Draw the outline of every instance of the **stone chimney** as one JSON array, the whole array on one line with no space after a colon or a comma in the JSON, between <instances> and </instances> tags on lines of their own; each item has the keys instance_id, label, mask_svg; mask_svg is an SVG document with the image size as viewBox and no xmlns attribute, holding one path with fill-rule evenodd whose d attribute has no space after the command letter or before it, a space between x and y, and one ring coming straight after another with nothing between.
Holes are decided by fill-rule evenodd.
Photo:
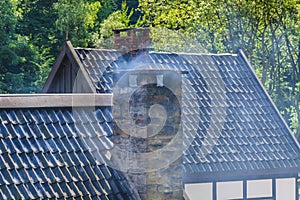
<instances>
[{"instance_id":1,"label":"stone chimney","mask_svg":"<svg viewBox=\"0 0 300 200\"><path fill-rule=\"evenodd\" d=\"M135 28L133 29L122 29L114 30L114 48L123 53L122 58L115 66L118 68L113 70L113 81L114 85L113 94L113 117L115 122L114 131L114 144L123 152L119 156L120 164L119 166L122 170L129 178L132 184L137 191L141 200L165 200L169 199L178 200L183 200L182 167L182 154L183 150L181 116L181 98L182 88L181 71L171 70L168 66L164 67L160 65L159 69L151 63L149 51L150 47L150 28Z\"/></svg>"},{"instance_id":2,"label":"stone chimney","mask_svg":"<svg viewBox=\"0 0 300 200\"><path fill-rule=\"evenodd\" d=\"M149 49L150 43L150 29L148 28L127 28L125 29L120 29L114 30L114 49L118 50L122 52L127 53L131 52L132 53L140 51L145 51Z\"/></svg>"},{"instance_id":3,"label":"stone chimney","mask_svg":"<svg viewBox=\"0 0 300 200\"><path fill-rule=\"evenodd\" d=\"M113 116L116 123L114 130L114 144L124 151L121 160L121 166L127 175L142 200L165 200L169 199L176 200L183 200L183 192L182 175L183 171L182 164L182 148L183 144L182 140L181 109L181 96L182 90L181 71L177 71L165 69L164 70L144 69L140 69L114 71L114 95ZM136 51L132 47L131 50Z\"/></svg>"}]
</instances>

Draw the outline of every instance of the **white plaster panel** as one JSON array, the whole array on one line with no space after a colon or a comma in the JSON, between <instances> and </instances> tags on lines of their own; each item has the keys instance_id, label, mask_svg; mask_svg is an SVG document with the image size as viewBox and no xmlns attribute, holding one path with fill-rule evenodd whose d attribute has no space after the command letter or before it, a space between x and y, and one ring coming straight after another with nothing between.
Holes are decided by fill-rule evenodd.
<instances>
[{"instance_id":1,"label":"white plaster panel","mask_svg":"<svg viewBox=\"0 0 300 200\"><path fill-rule=\"evenodd\" d=\"M247 197L250 198L268 197L272 197L272 179L265 179L261 180L253 180L247 181Z\"/></svg>"},{"instance_id":2,"label":"white plaster panel","mask_svg":"<svg viewBox=\"0 0 300 200\"><path fill-rule=\"evenodd\" d=\"M212 200L213 196L213 194L212 183L200 183L198 184L185 184L185 191L190 200L200 200L198 199L205 200Z\"/></svg>"},{"instance_id":3,"label":"white plaster panel","mask_svg":"<svg viewBox=\"0 0 300 200\"><path fill-rule=\"evenodd\" d=\"M223 200L234 199L243 198L243 182L241 181L234 181L232 182L218 182L217 185L217 200Z\"/></svg>"},{"instance_id":4,"label":"white plaster panel","mask_svg":"<svg viewBox=\"0 0 300 200\"><path fill-rule=\"evenodd\" d=\"M276 200L297 200L295 199L296 191L296 179L294 178L286 178L282 179L276 179Z\"/></svg>"}]
</instances>

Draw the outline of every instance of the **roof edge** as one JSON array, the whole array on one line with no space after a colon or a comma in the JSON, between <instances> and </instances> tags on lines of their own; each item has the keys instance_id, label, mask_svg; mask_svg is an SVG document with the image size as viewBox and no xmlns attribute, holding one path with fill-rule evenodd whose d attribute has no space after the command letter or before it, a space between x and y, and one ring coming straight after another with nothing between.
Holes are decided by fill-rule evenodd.
<instances>
[{"instance_id":1,"label":"roof edge","mask_svg":"<svg viewBox=\"0 0 300 200\"><path fill-rule=\"evenodd\" d=\"M238 54L226 53L196 53L188 52L190 53L184 52L165 52L161 51L163 52L150 51L149 53L151 54L151 53L155 54L159 53L160 54L169 54L184 55L199 56L204 56L202 55L211 56L238 56Z\"/></svg>"},{"instance_id":2,"label":"roof edge","mask_svg":"<svg viewBox=\"0 0 300 200\"><path fill-rule=\"evenodd\" d=\"M267 91L258 77L255 72L254 69L248 60L243 50L241 49L239 49L238 53L247 65L250 70L250 73L252 73L256 79L260 88L263 90L266 95L269 102L270 102L274 109L276 113L279 117L282 122L290 135L295 144L298 148L299 152L300 150L300 145L297 140L295 136L292 132L284 118L282 116L280 112L275 104Z\"/></svg>"},{"instance_id":3,"label":"roof edge","mask_svg":"<svg viewBox=\"0 0 300 200\"><path fill-rule=\"evenodd\" d=\"M193 55L197 56L201 55L216 56L238 56L238 54L234 53L201 53L183 52L176 52L158 51L149 51L150 54L165 54L188 55ZM122 53L121 51L114 49L95 48L90 48L76 47L73 49L78 50L96 51L102 51L111 52Z\"/></svg>"},{"instance_id":4,"label":"roof edge","mask_svg":"<svg viewBox=\"0 0 300 200\"><path fill-rule=\"evenodd\" d=\"M186 184L199 183L217 181L228 181L239 180L248 179L246 180L255 179L264 179L273 178L298 177L298 173L300 170L299 168L279 168L277 169L273 169L251 170L246 170L222 172L215 172L185 173L183 176L183 183Z\"/></svg>"},{"instance_id":5,"label":"roof edge","mask_svg":"<svg viewBox=\"0 0 300 200\"><path fill-rule=\"evenodd\" d=\"M99 48L95 48L87 47L89 48L78 47L74 47L75 50L79 50L94 51L101 51L116 52L120 52L120 51L113 49L109 49Z\"/></svg>"},{"instance_id":6,"label":"roof edge","mask_svg":"<svg viewBox=\"0 0 300 200\"><path fill-rule=\"evenodd\" d=\"M70 94L59 94L0 94L0 109L15 108L37 108L44 107L42 108L52 107L50 108L57 107L88 107L107 106L111 106L114 104L112 103L113 95L111 94L86 93Z\"/></svg>"}]
</instances>

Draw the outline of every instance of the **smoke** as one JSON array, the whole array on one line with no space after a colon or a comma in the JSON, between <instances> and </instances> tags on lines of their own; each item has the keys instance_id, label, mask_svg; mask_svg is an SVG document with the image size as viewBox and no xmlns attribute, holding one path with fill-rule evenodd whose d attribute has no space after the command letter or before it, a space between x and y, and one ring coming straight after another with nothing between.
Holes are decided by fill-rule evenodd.
<instances>
[{"instance_id":1,"label":"smoke","mask_svg":"<svg viewBox=\"0 0 300 200\"><path fill-rule=\"evenodd\" d=\"M155 53L144 48L133 51L121 51L117 53L111 50L111 54L118 54L114 59L106 60L96 60L96 67L105 64L105 68L108 69L106 81L98 85L110 85L113 94L112 107L109 113L103 112L97 103L93 108L94 112L88 112L96 115L98 109L105 115L112 116L112 121L104 122L110 124L110 129L103 129L101 122L97 131L100 139L96 139L101 146L105 142L109 144L102 150L94 153L95 158L114 168L122 171L143 172L156 171L170 165L183 155L188 154L188 149L197 141L201 140L201 145L197 155L202 158L211 153L222 131L227 108L225 103L226 97L223 80L214 61L207 55L203 61L203 55L188 52L205 52L202 46L195 41L183 40L178 40L174 37L167 41L169 45L157 42L162 35L157 35L152 43L154 48L160 50L168 50L174 53ZM83 75L78 73L74 88L81 88L85 83ZM77 112L78 108L74 106L73 113ZM83 141L92 139L84 136ZM186 51L186 53L175 53L177 51ZM174 32L172 36L179 34ZM110 140L102 139L108 137Z\"/></svg>"}]
</instances>

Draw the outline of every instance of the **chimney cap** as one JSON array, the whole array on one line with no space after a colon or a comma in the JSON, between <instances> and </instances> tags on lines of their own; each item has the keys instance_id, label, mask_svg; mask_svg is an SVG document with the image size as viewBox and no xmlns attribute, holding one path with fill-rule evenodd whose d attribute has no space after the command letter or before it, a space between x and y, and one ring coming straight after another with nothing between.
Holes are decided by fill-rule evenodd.
<instances>
[{"instance_id":1,"label":"chimney cap","mask_svg":"<svg viewBox=\"0 0 300 200\"><path fill-rule=\"evenodd\" d=\"M129 54L133 55L138 52L145 52L149 51L151 39L150 38L150 29L148 28L121 28L123 29L118 29L114 30L114 49L120 50L121 51L125 53L129 53Z\"/></svg>"}]
</instances>

